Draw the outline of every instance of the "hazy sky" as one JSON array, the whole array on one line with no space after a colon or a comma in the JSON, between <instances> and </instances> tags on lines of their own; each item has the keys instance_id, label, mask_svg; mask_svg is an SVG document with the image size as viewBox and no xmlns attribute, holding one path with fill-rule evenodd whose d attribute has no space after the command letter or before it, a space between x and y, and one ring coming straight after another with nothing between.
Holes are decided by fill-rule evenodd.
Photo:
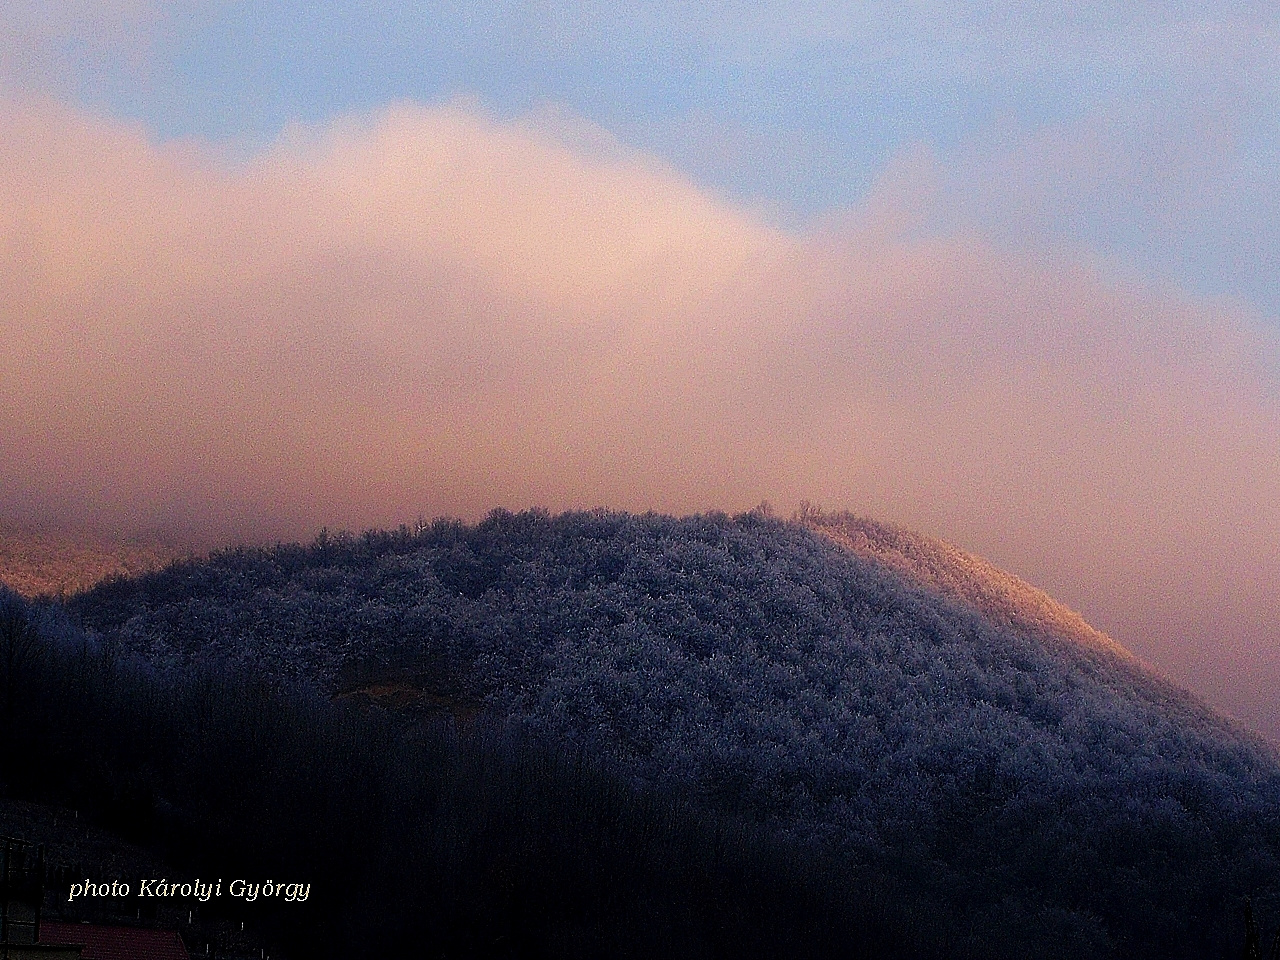
<instances>
[{"instance_id":1,"label":"hazy sky","mask_svg":"<svg viewBox=\"0 0 1280 960\"><path fill-rule=\"evenodd\" d=\"M0 520L166 534L193 541L307 535L317 527L394 523L442 513L477 517L494 505L742 510L766 498L789 510L801 498L914 526L958 541L1050 590L1138 653L1243 720L1280 737L1280 186L1280 17L1274 4L1140 3L650 4L444 5L20 0L0 7Z\"/></svg>"}]
</instances>

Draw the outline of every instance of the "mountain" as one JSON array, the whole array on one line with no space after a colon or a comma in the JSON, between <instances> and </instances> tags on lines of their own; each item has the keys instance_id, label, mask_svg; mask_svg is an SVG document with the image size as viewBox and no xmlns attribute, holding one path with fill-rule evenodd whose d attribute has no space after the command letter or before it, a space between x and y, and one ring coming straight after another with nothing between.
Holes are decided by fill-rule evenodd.
<instances>
[{"instance_id":1,"label":"mountain","mask_svg":"<svg viewBox=\"0 0 1280 960\"><path fill-rule=\"evenodd\" d=\"M859 518L808 513L792 523L754 514L692 516L498 511L476 526L442 520L421 529L324 537L309 546L229 550L137 578L106 583L73 599L70 610L102 643L140 656L166 676L209 668L317 684L333 696L464 719L481 714L509 718L532 741L597 757L632 783L681 790L703 808L758 825L776 837L844 859L857 876L912 892L931 922L947 929L954 956L1223 956L1246 894L1264 911L1280 907L1280 763L1268 744L1235 728L1043 593L951 545Z\"/></svg>"},{"instance_id":2,"label":"mountain","mask_svg":"<svg viewBox=\"0 0 1280 960\"><path fill-rule=\"evenodd\" d=\"M73 594L85 590L110 577L125 577L159 569L183 554L158 542L148 541L120 541L91 536L39 533L19 525L0 521L0 583L25 596Z\"/></svg>"}]
</instances>

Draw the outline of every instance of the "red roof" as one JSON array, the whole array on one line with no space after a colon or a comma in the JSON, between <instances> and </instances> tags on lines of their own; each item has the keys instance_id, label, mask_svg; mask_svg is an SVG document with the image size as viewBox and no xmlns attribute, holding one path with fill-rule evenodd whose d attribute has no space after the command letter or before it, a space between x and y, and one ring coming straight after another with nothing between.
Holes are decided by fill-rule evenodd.
<instances>
[{"instance_id":1,"label":"red roof","mask_svg":"<svg viewBox=\"0 0 1280 960\"><path fill-rule=\"evenodd\" d=\"M82 960L189 960L189 955L177 932L172 930L158 930L76 923L65 923L42 921L40 925L40 943L83 946Z\"/></svg>"}]
</instances>

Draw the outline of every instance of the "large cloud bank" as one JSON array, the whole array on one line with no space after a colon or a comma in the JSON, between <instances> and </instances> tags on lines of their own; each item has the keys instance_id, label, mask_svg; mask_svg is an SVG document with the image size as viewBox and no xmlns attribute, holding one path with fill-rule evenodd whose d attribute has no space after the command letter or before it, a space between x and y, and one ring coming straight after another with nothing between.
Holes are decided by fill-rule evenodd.
<instances>
[{"instance_id":1,"label":"large cloud bank","mask_svg":"<svg viewBox=\"0 0 1280 960\"><path fill-rule=\"evenodd\" d=\"M1280 738L1280 717L1267 692L1280 687L1280 408L1276 340L1240 308L1126 285L1077 262L997 249L959 230L942 239L911 239L900 216L917 185L907 164L846 221L802 235L784 233L702 194L665 167L619 149L601 132L492 121L460 107L397 107L365 119L294 134L248 164L229 164L193 145L154 146L140 131L44 102L9 100L0 114L0 502L13 521L166 535L196 543L306 535L322 524L355 528L441 514L475 516L494 506L744 509L766 498L788 508L802 498L902 522L955 539L1049 588L1127 644L1241 718Z\"/></svg>"}]
</instances>

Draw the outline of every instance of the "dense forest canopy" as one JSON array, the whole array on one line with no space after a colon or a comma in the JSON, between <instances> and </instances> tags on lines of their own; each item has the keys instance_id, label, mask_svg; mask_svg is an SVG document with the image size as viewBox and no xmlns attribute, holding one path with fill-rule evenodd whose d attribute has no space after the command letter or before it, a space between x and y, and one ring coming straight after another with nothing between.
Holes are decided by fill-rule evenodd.
<instances>
[{"instance_id":1,"label":"dense forest canopy","mask_svg":"<svg viewBox=\"0 0 1280 960\"><path fill-rule=\"evenodd\" d=\"M461 722L483 714L514 723L523 738L595 758L636 788L675 788L705 809L749 823L791 843L816 845L871 876L893 877L954 919L975 942L1014 925L1091 955L1212 956L1222 949L1224 931L1247 893L1264 909L1280 901L1280 770L1274 752L1149 671L1107 638L1033 588L948 545L852 517L810 513L793 523L755 513L732 517L498 511L476 526L442 520L418 529L321 537L311 545L231 550L131 580L113 581L73 600L71 611L103 648L137 658L163 679L205 669L315 686L331 697L439 713Z\"/></svg>"}]
</instances>

